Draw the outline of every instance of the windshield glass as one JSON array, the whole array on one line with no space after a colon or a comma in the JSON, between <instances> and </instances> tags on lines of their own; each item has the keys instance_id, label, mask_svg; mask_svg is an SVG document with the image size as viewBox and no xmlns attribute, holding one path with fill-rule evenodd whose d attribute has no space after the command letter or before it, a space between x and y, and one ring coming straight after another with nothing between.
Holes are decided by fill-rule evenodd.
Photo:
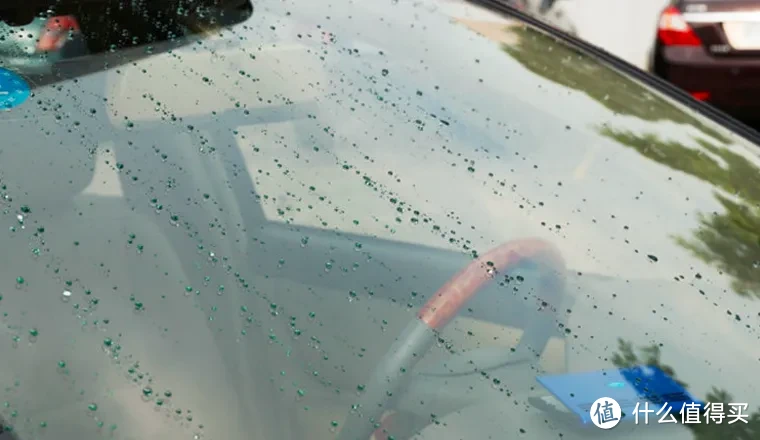
<instances>
[{"instance_id":1,"label":"windshield glass","mask_svg":"<svg viewBox=\"0 0 760 440\"><path fill-rule=\"evenodd\" d=\"M760 437L760 389L751 372L760 368L760 162L757 146L583 52L515 19L456 1L315 1L176 0L150 1L64 2L35 16L0 14L0 223L0 439L337 439L586 438L600 434L617 438L747 439ZM594 405L603 396L618 402L616 408Z\"/></svg>"}]
</instances>

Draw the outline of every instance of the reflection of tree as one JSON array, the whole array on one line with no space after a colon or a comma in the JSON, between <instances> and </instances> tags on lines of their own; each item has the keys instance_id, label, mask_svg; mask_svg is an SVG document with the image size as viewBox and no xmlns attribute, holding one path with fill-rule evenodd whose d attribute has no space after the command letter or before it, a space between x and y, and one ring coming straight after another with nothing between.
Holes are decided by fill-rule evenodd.
<instances>
[{"instance_id":1,"label":"reflection of tree","mask_svg":"<svg viewBox=\"0 0 760 440\"><path fill-rule=\"evenodd\" d=\"M720 214L701 214L699 228L690 239L677 236L676 241L705 262L712 264L733 278L733 289L740 295L760 298L760 169L741 155L704 139L696 139L702 149L690 148L676 141L665 141L652 134L636 134L602 127L601 134L637 151L644 156L676 170L686 173L709 183L735 197L715 193L725 212ZM711 138L723 144L731 143L724 136L669 101L655 94L639 83L544 33L528 27L515 27L505 29L517 38L516 44L503 44L503 50L532 72L558 84L583 92L613 112L650 121L667 120L695 127Z\"/></svg>"},{"instance_id":2,"label":"reflection of tree","mask_svg":"<svg viewBox=\"0 0 760 440\"><path fill-rule=\"evenodd\" d=\"M708 423L703 419L700 424L683 424L690 429L697 440L755 440L760 439L760 411L755 411L749 414L748 423L738 422L729 425L725 419L722 424ZM659 345L653 345L639 348L639 354L635 350L632 343L619 339L619 353L615 353L612 358L612 363L619 368L626 368L641 365L657 366L681 385L687 387L683 381L678 380L672 367L662 364L660 358L661 354ZM713 403L723 402L726 414L728 413L729 403L735 402L740 403L750 403L748 402L736 402L729 393L724 390L713 388L703 401Z\"/></svg>"},{"instance_id":3,"label":"reflection of tree","mask_svg":"<svg viewBox=\"0 0 760 440\"><path fill-rule=\"evenodd\" d=\"M700 215L700 227L694 234L695 241L691 241L678 237L677 241L705 261L714 264L733 278L732 288L738 293L747 296L751 295L760 297L760 252L760 216L757 209L731 200L721 195L716 195L727 212L717 215Z\"/></svg>"},{"instance_id":4,"label":"reflection of tree","mask_svg":"<svg viewBox=\"0 0 760 440\"><path fill-rule=\"evenodd\" d=\"M606 128L602 128L599 132L623 145L634 149L642 155L678 171L683 172L707 182L735 197L715 193L725 212L718 214L701 214L699 227L691 239L676 237L677 242L706 262L713 264L733 278L733 288L739 295L760 297L760 169L746 158L726 148L722 148L702 139L697 140L702 149L690 148L676 141L665 141L653 134L638 134Z\"/></svg>"},{"instance_id":5,"label":"reflection of tree","mask_svg":"<svg viewBox=\"0 0 760 440\"><path fill-rule=\"evenodd\" d=\"M760 298L760 169L743 156L704 139L696 139L701 149L687 147L680 142L663 140L654 134L636 134L632 132L601 128L601 134L610 138L650 159L704 181L721 190L716 196L726 212L718 214L701 214L700 225L691 238L676 237L677 242L705 261L715 265L733 278L733 288L741 295ZM637 82L590 57L539 31L526 27L511 27L506 30L517 37L516 44L503 44L503 50L530 71L553 82L582 92L617 114L626 115L653 122L666 120L692 126L721 144L729 144L730 140L669 101L655 94ZM699 440L749 440L760 439L760 410L750 414L749 423L706 423L686 425ZM660 347L656 345L635 349L631 343L619 340L619 352L612 357L612 363L621 368L639 365L652 365L657 366L684 386L683 382L678 380L672 367L662 364L660 360ZM726 391L713 387L704 400L708 402L723 402L727 412L733 397Z\"/></svg>"},{"instance_id":6,"label":"reflection of tree","mask_svg":"<svg viewBox=\"0 0 760 440\"><path fill-rule=\"evenodd\" d=\"M686 110L680 108L630 78L595 59L556 40L552 37L532 28L514 26L505 30L518 38L516 44L503 44L503 50L529 70L534 73L551 81L582 92L617 114L633 116L648 121L668 120L677 123L691 125L711 137L725 143L730 142L725 137L715 130L699 121Z\"/></svg>"}]
</instances>

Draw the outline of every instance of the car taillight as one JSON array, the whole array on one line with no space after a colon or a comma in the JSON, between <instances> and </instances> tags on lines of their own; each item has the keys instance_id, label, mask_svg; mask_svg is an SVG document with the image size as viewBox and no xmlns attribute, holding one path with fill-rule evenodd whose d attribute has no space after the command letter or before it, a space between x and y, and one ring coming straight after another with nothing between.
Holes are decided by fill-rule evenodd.
<instances>
[{"instance_id":1,"label":"car taillight","mask_svg":"<svg viewBox=\"0 0 760 440\"><path fill-rule=\"evenodd\" d=\"M706 91L692 91L690 93L693 98L699 101L706 101L710 99L710 92Z\"/></svg>"},{"instance_id":2,"label":"car taillight","mask_svg":"<svg viewBox=\"0 0 760 440\"><path fill-rule=\"evenodd\" d=\"M665 46L700 46L701 42L698 36L697 36L676 7L670 6L663 11L660 18L658 28L658 38Z\"/></svg>"}]
</instances>

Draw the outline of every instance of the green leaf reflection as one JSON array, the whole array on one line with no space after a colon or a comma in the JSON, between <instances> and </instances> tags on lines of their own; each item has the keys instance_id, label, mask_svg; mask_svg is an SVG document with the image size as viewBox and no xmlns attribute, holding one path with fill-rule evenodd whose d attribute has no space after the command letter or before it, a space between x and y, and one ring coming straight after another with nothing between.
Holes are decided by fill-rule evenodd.
<instances>
[{"instance_id":1,"label":"green leaf reflection","mask_svg":"<svg viewBox=\"0 0 760 440\"><path fill-rule=\"evenodd\" d=\"M683 426L691 430L696 440L755 440L760 439L760 409L749 414L748 423L738 422L728 424L725 419L722 424L706 423L705 416L702 416L702 422L698 424L684 424ZM632 342L618 339L618 351L612 356L612 362L616 367L625 368L641 365L657 366L687 389L689 385L678 379L676 373L673 368L661 362L661 347L655 344L647 346L635 348ZM729 408L728 404L733 402L748 403L734 400L732 395L725 390L714 388L705 396L704 401L712 403L723 403L726 414Z\"/></svg>"},{"instance_id":2,"label":"green leaf reflection","mask_svg":"<svg viewBox=\"0 0 760 440\"><path fill-rule=\"evenodd\" d=\"M514 26L506 28L505 32L512 34L517 38L515 44L502 44L503 50L530 71L548 80L584 93L617 114L635 117L648 121L667 121L693 126L712 138L724 143L731 142L724 135L700 121L685 110L651 91L639 83L590 56L586 55L546 34L529 27Z\"/></svg>"},{"instance_id":3,"label":"green leaf reflection","mask_svg":"<svg viewBox=\"0 0 760 440\"><path fill-rule=\"evenodd\" d=\"M700 225L690 238L676 237L676 242L704 261L713 265L732 277L732 287L735 292L745 297L760 298L760 169L745 157L727 148L718 146L703 139L697 139L697 143L705 150L688 147L677 141L666 141L651 133L637 134L633 132L602 127L600 133L654 161L702 180L723 191L723 193L716 191L715 196L724 209L721 213L701 213L699 220Z\"/></svg>"},{"instance_id":4,"label":"green leaf reflection","mask_svg":"<svg viewBox=\"0 0 760 440\"><path fill-rule=\"evenodd\" d=\"M635 117L648 121L670 121L695 127L707 136L696 140L703 149L690 148L676 141L661 140L656 134L639 134L602 127L601 134L637 151L644 156L676 170L681 171L716 186L726 193L715 195L726 210L721 214L701 214L699 229L690 238L676 237L676 241L704 261L714 265L733 278L733 288L738 294L749 297L760 297L760 268L754 268L760 261L760 169L744 157L720 145L731 142L725 136L698 120L690 113L608 66L537 30L527 27L510 27L505 30L516 36L516 44L503 44L503 50L529 70L549 80L584 93L615 113Z\"/></svg>"}]
</instances>

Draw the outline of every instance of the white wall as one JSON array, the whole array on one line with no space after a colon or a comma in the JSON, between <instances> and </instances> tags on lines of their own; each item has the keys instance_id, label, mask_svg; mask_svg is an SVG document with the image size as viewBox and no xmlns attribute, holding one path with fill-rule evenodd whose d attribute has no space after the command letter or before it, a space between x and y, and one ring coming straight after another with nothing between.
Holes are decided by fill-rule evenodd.
<instances>
[{"instance_id":1,"label":"white wall","mask_svg":"<svg viewBox=\"0 0 760 440\"><path fill-rule=\"evenodd\" d=\"M657 22L660 12L669 4L668 0L558 0L547 19L564 30L574 29L577 36L616 55L641 68L646 69L655 35ZM537 4L541 0L529 0L532 4Z\"/></svg>"}]
</instances>

